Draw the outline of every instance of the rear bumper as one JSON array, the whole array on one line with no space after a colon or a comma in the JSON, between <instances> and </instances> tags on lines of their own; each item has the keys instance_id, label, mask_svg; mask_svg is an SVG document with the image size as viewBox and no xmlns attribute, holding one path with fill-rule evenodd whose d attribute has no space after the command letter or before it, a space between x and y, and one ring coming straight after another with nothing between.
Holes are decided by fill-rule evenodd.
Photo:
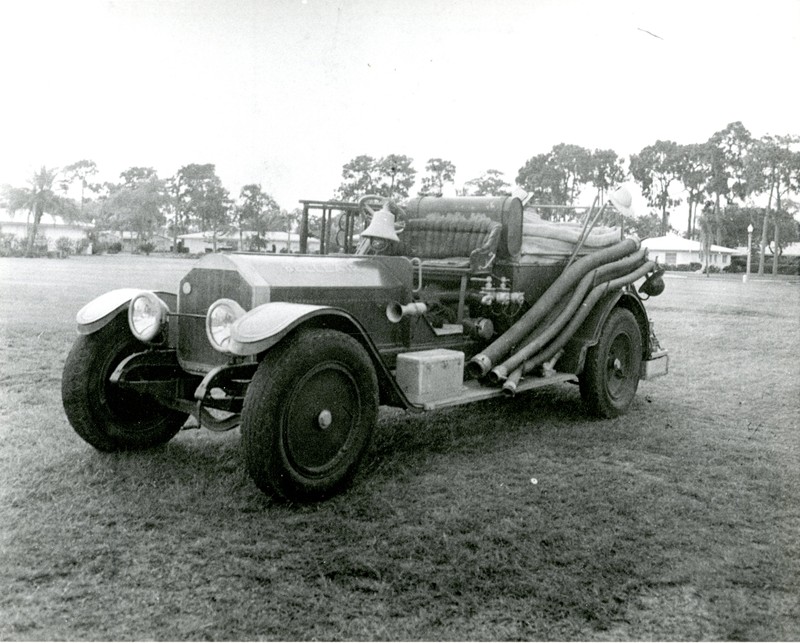
<instances>
[{"instance_id":1,"label":"rear bumper","mask_svg":"<svg viewBox=\"0 0 800 643\"><path fill-rule=\"evenodd\" d=\"M651 358L642 362L640 372L640 380L650 380L662 376L667 375L669 371L669 356L667 350L661 350L652 354Z\"/></svg>"}]
</instances>

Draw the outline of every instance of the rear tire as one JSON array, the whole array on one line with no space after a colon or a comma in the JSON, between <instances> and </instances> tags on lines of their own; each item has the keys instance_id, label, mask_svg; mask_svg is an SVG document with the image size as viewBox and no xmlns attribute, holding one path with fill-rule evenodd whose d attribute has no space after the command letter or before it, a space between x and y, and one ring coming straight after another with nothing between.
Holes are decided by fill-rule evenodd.
<instances>
[{"instance_id":1,"label":"rear tire","mask_svg":"<svg viewBox=\"0 0 800 643\"><path fill-rule=\"evenodd\" d=\"M632 402L638 388L642 354L642 339L640 329L632 313L624 308L615 308L610 314L604 324L599 341L596 345L589 349L583 373L579 377L581 394L590 411L595 415L605 418L616 417L626 412Z\"/></svg>"},{"instance_id":2,"label":"rear tire","mask_svg":"<svg viewBox=\"0 0 800 643\"><path fill-rule=\"evenodd\" d=\"M368 447L377 417L379 399L377 377L368 353L358 341L341 332L325 329L300 330L283 345L267 353L248 388L242 413L241 436L247 471L261 490L295 502L318 501L339 492L350 483Z\"/></svg>"},{"instance_id":3,"label":"rear tire","mask_svg":"<svg viewBox=\"0 0 800 643\"><path fill-rule=\"evenodd\" d=\"M78 435L98 450L107 452L150 448L167 442L176 434L187 419L187 414L164 407L151 397L117 387L108 380L121 360L132 354L146 350L146 346L131 335L125 315L121 315L93 334L78 337L66 359L62 377L62 401L68 420Z\"/></svg>"}]
</instances>

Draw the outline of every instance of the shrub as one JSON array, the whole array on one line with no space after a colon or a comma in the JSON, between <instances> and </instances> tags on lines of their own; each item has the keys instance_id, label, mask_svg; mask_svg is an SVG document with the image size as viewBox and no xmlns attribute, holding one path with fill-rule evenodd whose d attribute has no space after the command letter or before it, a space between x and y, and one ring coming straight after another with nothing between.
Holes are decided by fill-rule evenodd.
<instances>
[{"instance_id":1,"label":"shrub","mask_svg":"<svg viewBox=\"0 0 800 643\"><path fill-rule=\"evenodd\" d=\"M65 258L74 252L74 247L72 242L69 238L61 236L57 239L55 243L57 251L59 258Z\"/></svg>"},{"instance_id":2,"label":"shrub","mask_svg":"<svg viewBox=\"0 0 800 643\"><path fill-rule=\"evenodd\" d=\"M22 242L13 234L7 233L9 234L0 233L0 256L5 257L10 257L21 256L24 252L24 241Z\"/></svg>"},{"instance_id":3,"label":"shrub","mask_svg":"<svg viewBox=\"0 0 800 643\"><path fill-rule=\"evenodd\" d=\"M789 275L796 275L800 274L800 256L780 256L778 260L778 274ZM765 274L772 274L773 257L769 256L766 260L765 267ZM757 271L757 262L755 265Z\"/></svg>"},{"instance_id":4,"label":"shrub","mask_svg":"<svg viewBox=\"0 0 800 643\"><path fill-rule=\"evenodd\" d=\"M91 242L88 238L82 238L77 240L75 244L75 254L82 254L86 251L89 246Z\"/></svg>"},{"instance_id":5,"label":"shrub","mask_svg":"<svg viewBox=\"0 0 800 643\"><path fill-rule=\"evenodd\" d=\"M800 256L790 256L780 255L778 262L778 274L787 275L800 275ZM744 273L746 270L746 256L737 256L731 258L731 264L723 269L724 272L731 273ZM757 274L759 263L759 254L755 251L751 256L750 274ZM772 274L773 260L773 256L768 255L765 257L764 274Z\"/></svg>"},{"instance_id":6,"label":"shrub","mask_svg":"<svg viewBox=\"0 0 800 643\"><path fill-rule=\"evenodd\" d=\"M268 246L267 241L259 236L254 236L249 239L249 243L248 250L252 252L258 252L263 250Z\"/></svg>"},{"instance_id":7,"label":"shrub","mask_svg":"<svg viewBox=\"0 0 800 643\"><path fill-rule=\"evenodd\" d=\"M44 257L48 255L48 245L46 237L39 235L38 234L33 243L30 256L33 257ZM27 248L27 238L23 237L17 239L18 247L18 253L13 256L25 256Z\"/></svg>"},{"instance_id":8,"label":"shrub","mask_svg":"<svg viewBox=\"0 0 800 643\"><path fill-rule=\"evenodd\" d=\"M800 256L793 256L791 257L782 257L785 261L785 263L779 263L779 274L800 275Z\"/></svg>"},{"instance_id":9,"label":"shrub","mask_svg":"<svg viewBox=\"0 0 800 643\"><path fill-rule=\"evenodd\" d=\"M116 254L122 251L122 242L116 241L108 244L106 250L108 254Z\"/></svg>"},{"instance_id":10,"label":"shrub","mask_svg":"<svg viewBox=\"0 0 800 643\"><path fill-rule=\"evenodd\" d=\"M672 266L664 266L668 270L672 270L680 272L696 272L702 267L700 263L694 262L686 264L680 264Z\"/></svg>"},{"instance_id":11,"label":"shrub","mask_svg":"<svg viewBox=\"0 0 800 643\"><path fill-rule=\"evenodd\" d=\"M149 241L146 241L139 244L138 248L139 252L143 253L149 256L149 254L155 250L155 244Z\"/></svg>"}]
</instances>

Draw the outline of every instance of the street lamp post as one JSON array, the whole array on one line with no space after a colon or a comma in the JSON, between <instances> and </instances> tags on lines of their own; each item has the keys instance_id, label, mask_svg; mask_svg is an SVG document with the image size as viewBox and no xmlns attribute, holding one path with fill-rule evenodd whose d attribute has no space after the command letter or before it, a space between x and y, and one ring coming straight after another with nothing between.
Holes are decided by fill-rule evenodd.
<instances>
[{"instance_id":1,"label":"street lamp post","mask_svg":"<svg viewBox=\"0 0 800 643\"><path fill-rule=\"evenodd\" d=\"M754 229L752 223L747 226L748 238L747 247L746 268L746 272L743 278L744 283L748 282L751 264L751 256L752 238L752 234Z\"/></svg>"}]
</instances>

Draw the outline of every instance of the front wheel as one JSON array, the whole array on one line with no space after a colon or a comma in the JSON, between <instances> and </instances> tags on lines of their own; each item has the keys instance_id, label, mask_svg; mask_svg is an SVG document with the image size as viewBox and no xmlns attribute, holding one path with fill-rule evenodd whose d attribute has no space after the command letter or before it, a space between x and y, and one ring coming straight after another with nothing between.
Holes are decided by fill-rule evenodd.
<instances>
[{"instance_id":1,"label":"front wheel","mask_svg":"<svg viewBox=\"0 0 800 643\"><path fill-rule=\"evenodd\" d=\"M376 374L368 354L362 345L347 334L327 329L300 330L282 345L268 353L259 366L247 391L243 408L241 429L244 457L248 472L262 491L275 493L286 500L301 502L321 500L341 490L351 481L368 447L378 411L378 387Z\"/></svg>"},{"instance_id":2,"label":"front wheel","mask_svg":"<svg viewBox=\"0 0 800 643\"><path fill-rule=\"evenodd\" d=\"M132 354L145 350L146 346L131 335L126 318L123 314L92 335L79 336L67 357L62 376L62 401L68 419L74 430L88 443L101 451L112 451L142 449L157 446L170 440L180 429L188 415L164 407L150 397L120 388L110 382L110 376L122 360Z\"/></svg>"},{"instance_id":3,"label":"front wheel","mask_svg":"<svg viewBox=\"0 0 800 643\"><path fill-rule=\"evenodd\" d=\"M632 402L638 387L642 355L642 339L639 326L631 312L622 308L615 308L604 323L599 342L589 350L583 372L579 378L581 395L592 413L600 417L609 418L618 416L626 412Z\"/></svg>"}]
</instances>

